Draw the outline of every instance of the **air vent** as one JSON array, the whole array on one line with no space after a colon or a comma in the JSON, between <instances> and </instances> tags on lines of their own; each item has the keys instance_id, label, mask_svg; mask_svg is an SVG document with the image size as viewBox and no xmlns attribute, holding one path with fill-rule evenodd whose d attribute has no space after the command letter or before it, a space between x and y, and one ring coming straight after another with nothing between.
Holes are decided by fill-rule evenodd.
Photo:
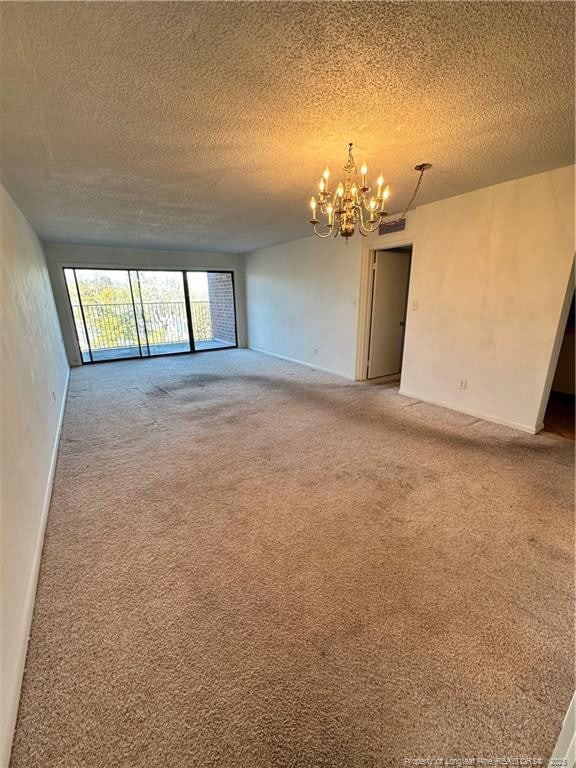
<instances>
[{"instance_id":1,"label":"air vent","mask_svg":"<svg viewBox=\"0 0 576 768\"><path fill-rule=\"evenodd\" d=\"M379 235L384 235L389 234L395 232L404 231L406 227L406 218L395 221L391 221L390 223L382 222L379 226L378 231Z\"/></svg>"}]
</instances>

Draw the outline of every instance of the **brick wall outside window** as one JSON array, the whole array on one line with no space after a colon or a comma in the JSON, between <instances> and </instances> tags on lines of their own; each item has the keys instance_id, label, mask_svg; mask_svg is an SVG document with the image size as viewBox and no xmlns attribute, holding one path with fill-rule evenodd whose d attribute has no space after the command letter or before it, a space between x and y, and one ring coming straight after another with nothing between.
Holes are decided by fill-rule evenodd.
<instances>
[{"instance_id":1,"label":"brick wall outside window","mask_svg":"<svg viewBox=\"0 0 576 768\"><path fill-rule=\"evenodd\" d=\"M233 287L232 276L227 273L208 272L208 286L212 331L212 337L232 344L236 343Z\"/></svg>"}]
</instances>

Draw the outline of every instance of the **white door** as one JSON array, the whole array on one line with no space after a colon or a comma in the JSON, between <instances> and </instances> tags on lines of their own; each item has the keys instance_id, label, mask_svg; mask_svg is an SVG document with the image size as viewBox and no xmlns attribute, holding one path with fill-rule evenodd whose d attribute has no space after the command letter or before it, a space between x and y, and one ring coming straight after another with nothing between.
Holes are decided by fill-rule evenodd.
<instances>
[{"instance_id":1,"label":"white door","mask_svg":"<svg viewBox=\"0 0 576 768\"><path fill-rule=\"evenodd\" d=\"M402 251L377 251L373 257L373 284L368 373L368 378L376 378L400 373L401 369L410 267L411 253Z\"/></svg>"}]
</instances>

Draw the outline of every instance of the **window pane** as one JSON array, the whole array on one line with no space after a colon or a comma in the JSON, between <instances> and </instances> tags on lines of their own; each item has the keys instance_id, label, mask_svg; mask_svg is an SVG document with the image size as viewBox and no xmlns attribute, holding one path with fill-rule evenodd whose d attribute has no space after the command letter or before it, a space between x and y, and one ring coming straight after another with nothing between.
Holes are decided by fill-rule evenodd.
<instances>
[{"instance_id":1,"label":"window pane","mask_svg":"<svg viewBox=\"0 0 576 768\"><path fill-rule=\"evenodd\" d=\"M79 298L76 286L73 269L67 268L64 271L67 288L72 309L73 317L83 363L91 361L88 342L86 336Z\"/></svg>"},{"instance_id":2,"label":"window pane","mask_svg":"<svg viewBox=\"0 0 576 768\"><path fill-rule=\"evenodd\" d=\"M236 329L232 275L227 272L187 272L187 278L195 346L196 350L215 349L236 346Z\"/></svg>"},{"instance_id":3,"label":"window pane","mask_svg":"<svg viewBox=\"0 0 576 768\"><path fill-rule=\"evenodd\" d=\"M140 357L140 348L135 316L127 270L76 269L76 276L93 359L95 361L136 357Z\"/></svg>"},{"instance_id":4,"label":"window pane","mask_svg":"<svg viewBox=\"0 0 576 768\"><path fill-rule=\"evenodd\" d=\"M157 271L143 270L136 273L138 287L134 292L138 318L144 321L138 326L143 328L144 334L141 340L144 354L156 355L163 354L171 354L190 351L190 346L182 271Z\"/></svg>"}]
</instances>

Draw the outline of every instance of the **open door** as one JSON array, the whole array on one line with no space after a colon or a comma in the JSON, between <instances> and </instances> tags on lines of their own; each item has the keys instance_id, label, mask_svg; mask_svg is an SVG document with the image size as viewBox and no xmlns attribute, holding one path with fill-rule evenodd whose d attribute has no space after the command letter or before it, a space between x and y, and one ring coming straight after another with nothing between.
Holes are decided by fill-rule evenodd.
<instances>
[{"instance_id":1,"label":"open door","mask_svg":"<svg viewBox=\"0 0 576 768\"><path fill-rule=\"evenodd\" d=\"M368 379L399 375L401 371L411 258L411 248L379 251L373 254L373 275L372 300L367 377Z\"/></svg>"},{"instance_id":2,"label":"open door","mask_svg":"<svg viewBox=\"0 0 576 768\"><path fill-rule=\"evenodd\" d=\"M576 440L576 427L575 423L576 411L575 361L576 337L576 298L573 294L561 347L559 353L558 361L544 418L544 427L546 431L554 433L571 440Z\"/></svg>"}]
</instances>

